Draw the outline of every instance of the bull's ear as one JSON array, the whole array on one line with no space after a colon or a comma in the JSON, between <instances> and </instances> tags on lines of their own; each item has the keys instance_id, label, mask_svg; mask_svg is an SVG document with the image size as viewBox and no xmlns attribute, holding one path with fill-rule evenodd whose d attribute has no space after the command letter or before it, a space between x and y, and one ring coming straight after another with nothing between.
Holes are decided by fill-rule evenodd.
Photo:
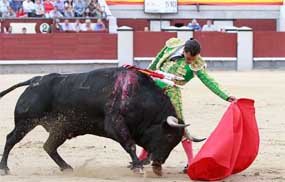
<instances>
[{"instance_id":1,"label":"bull's ear","mask_svg":"<svg viewBox=\"0 0 285 182\"><path fill-rule=\"evenodd\" d=\"M170 127L167 122L166 120L162 122L162 128L165 129L170 128Z\"/></svg>"}]
</instances>

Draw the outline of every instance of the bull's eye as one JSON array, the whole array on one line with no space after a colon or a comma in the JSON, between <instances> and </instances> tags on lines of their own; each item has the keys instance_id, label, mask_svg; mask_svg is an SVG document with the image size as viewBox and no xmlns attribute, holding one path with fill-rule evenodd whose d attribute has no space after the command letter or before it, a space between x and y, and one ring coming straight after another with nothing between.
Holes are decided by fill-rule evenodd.
<instances>
[{"instance_id":1,"label":"bull's eye","mask_svg":"<svg viewBox=\"0 0 285 182\"><path fill-rule=\"evenodd\" d=\"M173 135L171 134L167 134L167 138L168 140L172 140L173 139Z\"/></svg>"}]
</instances>

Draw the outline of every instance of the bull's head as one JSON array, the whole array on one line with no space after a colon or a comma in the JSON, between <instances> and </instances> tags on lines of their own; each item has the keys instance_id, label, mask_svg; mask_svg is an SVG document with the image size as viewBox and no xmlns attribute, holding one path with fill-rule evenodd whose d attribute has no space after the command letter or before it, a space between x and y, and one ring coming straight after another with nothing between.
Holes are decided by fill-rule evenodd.
<instances>
[{"instance_id":1,"label":"bull's head","mask_svg":"<svg viewBox=\"0 0 285 182\"><path fill-rule=\"evenodd\" d=\"M189 125L182 124L183 122L179 122L178 119L172 116L168 116L166 120L159 125L153 126L155 127L150 128L146 134L148 139L148 141L145 147L148 151L151 156L151 158L153 162L153 170L156 174L161 175L161 166L166 160L173 149L181 140L183 136L184 132L184 128L188 126Z\"/></svg>"},{"instance_id":2,"label":"bull's head","mask_svg":"<svg viewBox=\"0 0 285 182\"><path fill-rule=\"evenodd\" d=\"M173 149L182 139L183 135L187 138L195 142L199 142L205 140L203 139L198 139L192 136L191 136L189 132L185 132L185 128L190 125L183 124L182 125L183 121L179 121L176 117L170 116L168 116L165 122L162 123L161 126L155 128L154 127L153 132L149 133L152 134L152 138L150 144L147 149L151 155L153 170L157 175L161 175L162 174L162 170L161 166L166 160Z\"/></svg>"}]
</instances>

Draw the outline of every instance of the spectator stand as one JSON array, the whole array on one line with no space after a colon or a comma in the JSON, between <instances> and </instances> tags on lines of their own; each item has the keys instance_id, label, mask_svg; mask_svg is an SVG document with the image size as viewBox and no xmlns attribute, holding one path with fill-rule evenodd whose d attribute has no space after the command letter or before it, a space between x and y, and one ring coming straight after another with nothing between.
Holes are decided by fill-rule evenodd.
<instances>
[{"instance_id":1,"label":"spectator stand","mask_svg":"<svg viewBox=\"0 0 285 182\"><path fill-rule=\"evenodd\" d=\"M53 20L53 24L51 25L52 29L52 32L56 33L60 33L65 32L65 33L72 32L82 32L80 33L96 32L107 33L109 24L108 25L108 20L104 20L93 18L75 18L69 19L65 18L61 18L59 19L55 19Z\"/></svg>"},{"instance_id":2,"label":"spectator stand","mask_svg":"<svg viewBox=\"0 0 285 182\"><path fill-rule=\"evenodd\" d=\"M58 24L62 25L65 20L68 20L72 28L73 27L74 27L75 22L79 22L80 24L80 28L82 27L83 28L86 21L86 20L90 21L92 27L94 32L108 32L108 20L105 19L101 21L103 25L96 28L96 27L98 20L97 18L64 18L52 19L40 18L32 17L34 18L29 18L21 19L17 18L1 19L1 33L6 33L10 26L12 30L11 34L12 33L21 33L22 28L24 27L27 29L27 33L29 34L34 33L48 33L69 32L88 32L84 29L79 29L81 30L77 31L75 29L67 30L69 31L64 30L60 30L57 26ZM100 30L101 27L104 30Z\"/></svg>"},{"instance_id":3,"label":"spectator stand","mask_svg":"<svg viewBox=\"0 0 285 182\"><path fill-rule=\"evenodd\" d=\"M0 17L5 18L13 18L18 17L16 18L30 17L53 18L58 18L63 17L67 18L80 17L93 17L97 18L106 19L112 15L105 1L103 0L87 0L29 0L0 0ZM54 14L54 11L58 11L58 13Z\"/></svg>"}]
</instances>

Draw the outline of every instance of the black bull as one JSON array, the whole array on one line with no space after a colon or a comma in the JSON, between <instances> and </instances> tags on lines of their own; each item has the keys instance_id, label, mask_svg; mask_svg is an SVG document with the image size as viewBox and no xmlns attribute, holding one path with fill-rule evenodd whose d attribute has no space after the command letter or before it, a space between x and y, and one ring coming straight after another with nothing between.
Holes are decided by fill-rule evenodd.
<instances>
[{"instance_id":1,"label":"black bull","mask_svg":"<svg viewBox=\"0 0 285 182\"><path fill-rule=\"evenodd\" d=\"M67 140L80 135L89 134L110 138L118 142L129 154L132 160L131 164L133 169L137 169L142 167L141 163L138 159L136 153L136 144L146 149L151 155L153 169L156 174L161 174L161 166L165 161L174 147L181 141L184 131L183 121L176 120L176 112L169 99L160 88L156 86L151 78L141 73L123 68L110 68L108 69L100 69L86 73L72 74L51 74L44 76L38 76L24 82L19 83L0 93L0 98L20 86L28 86L18 100L16 106L14 115L15 123L15 127L11 133L7 135L7 138L4 151L0 165L0 172L7 174L9 170L7 163L9 153L14 146L29 132L38 125L43 126L49 134L49 136L43 147L48 154L62 170L68 169L72 169L70 165L65 162L57 152L57 148ZM180 124L175 127L175 122Z\"/></svg>"}]
</instances>

